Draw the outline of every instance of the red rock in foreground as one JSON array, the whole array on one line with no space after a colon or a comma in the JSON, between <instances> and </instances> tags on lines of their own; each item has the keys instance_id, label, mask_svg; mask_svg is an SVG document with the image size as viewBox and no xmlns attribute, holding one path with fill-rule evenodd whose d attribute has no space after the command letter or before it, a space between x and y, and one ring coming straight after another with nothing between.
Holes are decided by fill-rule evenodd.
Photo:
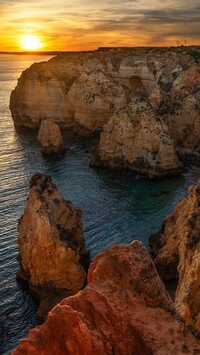
<instances>
[{"instance_id":1,"label":"red rock in foreground","mask_svg":"<svg viewBox=\"0 0 200 355\"><path fill-rule=\"evenodd\" d=\"M140 242L136 241L128 245L115 245L95 258L95 261L91 264L88 277L88 286L75 296L65 299L50 312L47 321L42 325L30 331L27 339L21 340L18 348L14 351L12 355L25 354L59 355L63 354L90 355L114 354L123 355L135 354L139 355L154 354L165 355L174 354L200 354L199 341L190 334L181 322L175 318L173 305L172 301L166 292L163 283L159 278L154 265L147 251Z\"/></svg>"}]
</instances>

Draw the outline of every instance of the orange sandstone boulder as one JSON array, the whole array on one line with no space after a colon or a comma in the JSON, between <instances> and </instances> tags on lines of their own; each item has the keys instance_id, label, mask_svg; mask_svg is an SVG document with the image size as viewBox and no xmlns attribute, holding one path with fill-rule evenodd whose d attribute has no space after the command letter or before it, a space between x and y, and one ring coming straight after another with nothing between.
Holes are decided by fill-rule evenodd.
<instances>
[{"instance_id":1,"label":"orange sandstone boulder","mask_svg":"<svg viewBox=\"0 0 200 355\"><path fill-rule=\"evenodd\" d=\"M39 132L37 138L40 141L41 145L41 152L46 155L51 154L56 154L64 152L66 150L64 146L61 131L58 125L50 118L46 119L43 119L40 126Z\"/></svg>"},{"instance_id":2,"label":"orange sandstone boulder","mask_svg":"<svg viewBox=\"0 0 200 355\"><path fill-rule=\"evenodd\" d=\"M32 355L62 355L66 354L77 355L100 355L105 354L132 355L130 354L145 355L196 354L200 353L199 341L195 338L175 316L172 301L166 292L163 284L159 278L154 265L147 251L140 242L135 241L128 245L115 245L96 257L89 270L88 281L88 286L76 295L65 299L50 312L47 321L42 325L30 331L27 339L21 340L18 348L13 351L13 355L27 354Z\"/></svg>"},{"instance_id":3,"label":"orange sandstone boulder","mask_svg":"<svg viewBox=\"0 0 200 355\"><path fill-rule=\"evenodd\" d=\"M163 226L160 232L150 238L150 243L152 246L156 257L154 261L161 278L166 279L179 278L178 286L175 297L175 304L177 312L186 323L187 324L192 326L200 333L200 179L196 185L189 188L188 195L178 203L173 212L173 214L165 219Z\"/></svg>"},{"instance_id":4,"label":"orange sandstone boulder","mask_svg":"<svg viewBox=\"0 0 200 355\"><path fill-rule=\"evenodd\" d=\"M18 238L20 266L20 270L17 274L17 277L28 281L32 290L37 296L41 302L39 313L43 317L56 303L61 299L78 291L85 285L86 279L86 272L89 262L88 253L84 246L84 241L81 217L83 212L74 208L71 202L64 199L57 188L52 182L50 177L42 174L37 174L32 177L30 184L30 193L24 213L19 222L18 230L19 234Z\"/></svg>"}]
</instances>

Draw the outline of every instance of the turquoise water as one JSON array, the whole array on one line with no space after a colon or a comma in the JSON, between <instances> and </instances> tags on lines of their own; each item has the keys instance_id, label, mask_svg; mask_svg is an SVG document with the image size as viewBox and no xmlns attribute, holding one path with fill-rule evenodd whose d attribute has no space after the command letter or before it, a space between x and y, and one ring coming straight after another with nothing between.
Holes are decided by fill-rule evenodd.
<instances>
[{"instance_id":1,"label":"turquoise water","mask_svg":"<svg viewBox=\"0 0 200 355\"><path fill-rule=\"evenodd\" d=\"M148 236L157 231L160 227L164 217L170 213L175 205L186 193L188 187L196 181L197 177L194 173L189 172L179 178L174 178L160 182L152 182L137 176L103 170L99 171L89 168L89 155L88 150L95 142L65 133L66 142L70 149L61 160L47 160L41 156L35 132L19 134L14 129L9 109L9 98L11 90L15 87L16 81L22 70L29 66L32 62L48 59L39 57L35 58L22 56L0 56L0 191L0 354L8 354L17 344L19 339L26 336L28 328L33 327L37 324L36 307L26 285L16 281L15 274L18 268L16 239L17 235L17 226L18 220L22 214L28 194L28 184L33 173L42 172L52 176L53 180L57 185L66 199L70 199L75 206L83 210L84 233L87 247L91 250L92 258L112 243L130 242L134 239L142 240L148 247Z\"/></svg>"}]
</instances>

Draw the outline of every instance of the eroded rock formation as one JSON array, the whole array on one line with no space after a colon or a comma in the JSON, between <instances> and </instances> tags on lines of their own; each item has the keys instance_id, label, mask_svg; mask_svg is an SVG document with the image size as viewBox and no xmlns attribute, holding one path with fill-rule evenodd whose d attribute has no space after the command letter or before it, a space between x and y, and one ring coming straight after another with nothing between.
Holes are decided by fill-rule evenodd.
<instances>
[{"instance_id":1,"label":"eroded rock formation","mask_svg":"<svg viewBox=\"0 0 200 355\"><path fill-rule=\"evenodd\" d=\"M17 86L11 95L10 105L15 127L39 127L41 120L45 117L54 117L56 123L65 128L73 128L78 134L87 135L103 131L98 149L100 153L99 164L121 168L128 168L148 175L158 176L173 175L180 172L176 154L186 163L190 154L199 157L200 139L200 112L199 108L200 96L200 48L180 47L176 48L125 48L101 50L90 52L68 53L55 57L45 63L36 63L22 73ZM137 127L130 123L132 118L127 111L126 120L123 112L132 106L132 111L136 111L133 105L138 99L145 99L149 108L150 116L139 114L136 123ZM118 138L119 129L124 131L123 138L130 127L131 133L127 136L129 141L128 145L120 142ZM138 130L141 141L135 139ZM156 143L151 145L150 140L155 138ZM108 143L109 139L113 140L109 147Z\"/></svg>"},{"instance_id":2,"label":"eroded rock formation","mask_svg":"<svg viewBox=\"0 0 200 355\"><path fill-rule=\"evenodd\" d=\"M162 279L168 279L179 278L178 286L175 297L175 305L178 313L186 323L193 326L200 334L200 248L200 179L196 185L189 188L188 195L178 203L173 212L173 214L165 219L163 226L160 232L150 238L150 243L156 256L155 260L155 264Z\"/></svg>"},{"instance_id":3,"label":"eroded rock formation","mask_svg":"<svg viewBox=\"0 0 200 355\"><path fill-rule=\"evenodd\" d=\"M41 326L30 331L27 339L21 341L19 346L12 355L25 354L59 354L81 354L89 355L116 354L122 355L141 354L167 355L174 354L195 354L200 352L199 341L192 336L182 323L176 319L172 302L159 278L154 265L147 251L140 242L135 241L129 245L114 245L95 258L89 269L88 286L76 295L64 300L51 311L46 322Z\"/></svg>"},{"instance_id":4,"label":"eroded rock formation","mask_svg":"<svg viewBox=\"0 0 200 355\"><path fill-rule=\"evenodd\" d=\"M127 108L117 111L105 126L101 135L99 144L91 162L91 166L106 166L115 169L128 169L141 174L147 175L151 178L155 178L176 175L181 173L182 169L175 152L173 140L169 139L168 128L165 122L156 118L153 109L145 99L140 99L136 98L129 104Z\"/></svg>"},{"instance_id":5,"label":"eroded rock formation","mask_svg":"<svg viewBox=\"0 0 200 355\"><path fill-rule=\"evenodd\" d=\"M150 105L156 110L162 108L169 97L170 105L167 113L174 109L178 101L181 106L181 99L199 91L200 78L198 61L189 48L165 48L130 48L113 49L101 51L69 53L60 55L46 62L34 64L22 73L17 86L11 96L11 110L16 127L39 127L42 117L53 117L61 126L68 127L79 126L83 133L90 133L96 130L102 129L103 125L112 117L114 111L126 106L134 97L146 97ZM196 55L200 55L196 49Z\"/></svg>"},{"instance_id":6,"label":"eroded rock formation","mask_svg":"<svg viewBox=\"0 0 200 355\"><path fill-rule=\"evenodd\" d=\"M75 131L81 134L90 134L97 131L100 131L115 110L126 105L127 104L125 93L121 85L104 72L103 68L95 70L92 66L93 70L89 69L82 73L78 79L73 83L69 91L68 95L75 108ZM87 64L89 68L90 62ZM98 60L97 62L97 69L98 67Z\"/></svg>"},{"instance_id":7,"label":"eroded rock formation","mask_svg":"<svg viewBox=\"0 0 200 355\"><path fill-rule=\"evenodd\" d=\"M47 118L49 119L43 119L40 126L39 132L37 138L41 144L41 150L42 154L48 155L51 154L56 154L65 152L66 149L63 143L63 140L60 128L59 127L51 118Z\"/></svg>"},{"instance_id":8,"label":"eroded rock formation","mask_svg":"<svg viewBox=\"0 0 200 355\"><path fill-rule=\"evenodd\" d=\"M50 177L42 174L37 174L32 177L30 184L30 193L24 213L19 222L18 230L19 234L18 238L20 265L20 270L17 274L18 277L28 281L33 292L38 296L41 303L39 313L42 316L56 304L61 299L78 291L85 285L86 279L86 272L89 262L89 256L84 246L84 241L81 217L83 212L75 209L70 201L65 201L55 185L52 182Z\"/></svg>"}]
</instances>

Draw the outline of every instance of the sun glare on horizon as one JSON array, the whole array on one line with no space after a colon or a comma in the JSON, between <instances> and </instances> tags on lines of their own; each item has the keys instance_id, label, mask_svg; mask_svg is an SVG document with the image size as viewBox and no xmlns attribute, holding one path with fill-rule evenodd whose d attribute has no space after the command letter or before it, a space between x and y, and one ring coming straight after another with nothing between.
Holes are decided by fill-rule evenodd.
<instances>
[{"instance_id":1,"label":"sun glare on horizon","mask_svg":"<svg viewBox=\"0 0 200 355\"><path fill-rule=\"evenodd\" d=\"M21 39L21 45L23 49L28 50L32 50L32 51L40 49L42 46L41 40L40 39L37 35L27 34L28 35L23 35Z\"/></svg>"}]
</instances>

